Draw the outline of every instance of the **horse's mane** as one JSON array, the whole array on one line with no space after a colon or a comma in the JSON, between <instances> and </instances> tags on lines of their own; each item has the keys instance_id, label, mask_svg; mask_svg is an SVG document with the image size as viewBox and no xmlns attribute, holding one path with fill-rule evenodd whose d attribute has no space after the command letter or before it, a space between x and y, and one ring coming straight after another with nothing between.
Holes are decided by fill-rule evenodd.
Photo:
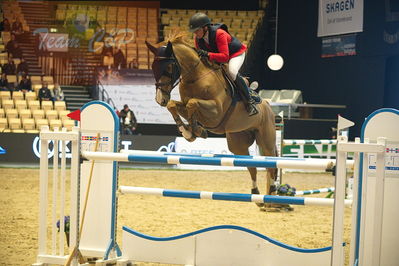
<instances>
[{"instance_id":1,"label":"horse's mane","mask_svg":"<svg viewBox=\"0 0 399 266\"><path fill-rule=\"evenodd\" d=\"M193 47L194 44L193 41L188 40L187 37L187 33L179 30L172 30L168 35L163 42L160 43L160 45L166 45L169 40L172 44L181 44L185 45L189 47Z\"/></svg>"},{"instance_id":2,"label":"horse's mane","mask_svg":"<svg viewBox=\"0 0 399 266\"><path fill-rule=\"evenodd\" d=\"M196 52L195 52L194 44L194 40L192 39L188 39L187 36L187 32L183 32L177 29L173 29L168 35L163 42L159 43L160 46L165 45L169 42L173 44L178 44L191 48L186 50L189 51L189 52L196 56L198 56ZM217 69L221 69L219 65L206 60L206 63L202 62L204 63L206 67ZM194 49L190 49L192 48L194 48Z\"/></svg>"}]
</instances>

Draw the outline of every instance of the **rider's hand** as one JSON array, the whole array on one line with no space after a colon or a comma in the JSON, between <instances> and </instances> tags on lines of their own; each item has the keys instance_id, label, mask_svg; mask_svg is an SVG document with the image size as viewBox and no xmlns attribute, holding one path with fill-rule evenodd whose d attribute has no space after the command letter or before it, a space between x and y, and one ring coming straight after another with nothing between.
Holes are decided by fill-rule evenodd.
<instances>
[{"instance_id":1,"label":"rider's hand","mask_svg":"<svg viewBox=\"0 0 399 266\"><path fill-rule=\"evenodd\" d=\"M208 52L204 50L200 49L197 51L197 52L201 59L202 58L208 58Z\"/></svg>"}]
</instances>

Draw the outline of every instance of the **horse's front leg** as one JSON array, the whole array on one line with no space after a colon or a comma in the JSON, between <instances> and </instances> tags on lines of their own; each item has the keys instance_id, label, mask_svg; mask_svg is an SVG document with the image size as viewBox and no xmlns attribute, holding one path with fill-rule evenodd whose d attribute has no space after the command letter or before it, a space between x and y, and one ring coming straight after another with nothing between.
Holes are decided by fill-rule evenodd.
<instances>
[{"instance_id":1,"label":"horse's front leg","mask_svg":"<svg viewBox=\"0 0 399 266\"><path fill-rule=\"evenodd\" d=\"M171 113L174 120L175 121L179 131L180 131L185 139L191 142L195 140L197 138L196 137L193 133L191 127L187 126L182 120L181 117L187 119L187 110L185 105L183 102L172 100L170 100L167 105L167 110Z\"/></svg>"},{"instance_id":2,"label":"horse's front leg","mask_svg":"<svg viewBox=\"0 0 399 266\"><path fill-rule=\"evenodd\" d=\"M187 119L192 128L193 133L198 137L207 138L207 130L202 127L203 126L198 125L198 120L200 116L205 117L209 120L214 119L221 111L221 107L218 111L218 106L214 100L206 100L193 98L188 101L186 105L187 115Z\"/></svg>"}]
</instances>

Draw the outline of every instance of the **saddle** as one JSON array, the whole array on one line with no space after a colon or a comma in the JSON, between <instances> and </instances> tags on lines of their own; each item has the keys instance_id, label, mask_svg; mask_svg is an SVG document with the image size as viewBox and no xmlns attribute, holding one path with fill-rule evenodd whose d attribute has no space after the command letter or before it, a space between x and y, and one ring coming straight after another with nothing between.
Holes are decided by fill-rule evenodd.
<instances>
[{"instance_id":1,"label":"saddle","mask_svg":"<svg viewBox=\"0 0 399 266\"><path fill-rule=\"evenodd\" d=\"M244 100L239 90L235 84L235 83L228 74L227 68L227 64L222 64L221 67L222 73L225 80L228 85L227 89L234 102L236 102ZM262 101L261 97L257 94L257 92L251 89L249 89L250 96L254 101L257 104L261 103ZM248 83L248 80L245 81Z\"/></svg>"}]
</instances>

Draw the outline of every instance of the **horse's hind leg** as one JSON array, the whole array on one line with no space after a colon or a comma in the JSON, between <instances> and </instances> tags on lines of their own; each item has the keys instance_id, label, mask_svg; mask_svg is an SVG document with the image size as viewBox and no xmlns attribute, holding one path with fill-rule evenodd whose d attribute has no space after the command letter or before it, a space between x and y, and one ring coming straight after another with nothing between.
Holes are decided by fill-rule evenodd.
<instances>
[{"instance_id":1,"label":"horse's hind leg","mask_svg":"<svg viewBox=\"0 0 399 266\"><path fill-rule=\"evenodd\" d=\"M274 125L270 125L268 128L264 128L256 131L256 141L261 150L261 154L264 156L278 156L277 148L276 146L275 129ZM267 169L266 184L266 194L272 194L271 188L273 187L276 180L277 176L278 169L274 168ZM264 207L271 208L270 210L283 210L292 211L293 208L286 204L268 204ZM273 130L269 129L272 128Z\"/></svg>"},{"instance_id":2,"label":"horse's hind leg","mask_svg":"<svg viewBox=\"0 0 399 266\"><path fill-rule=\"evenodd\" d=\"M260 147L261 155L266 156L278 156L277 152L275 140L275 135L266 135L261 131L257 131L256 134L256 141L258 146ZM271 194L271 188L274 184L275 181L277 177L277 173L278 169L274 168L268 168L267 170L266 185L266 194L269 195ZM272 133L275 134L275 132Z\"/></svg>"},{"instance_id":3,"label":"horse's hind leg","mask_svg":"<svg viewBox=\"0 0 399 266\"><path fill-rule=\"evenodd\" d=\"M253 132L245 131L244 132L230 133L226 133L226 137L228 145L229 150L233 153L237 155L249 155L249 151L248 149L253 143L255 139L255 135ZM252 185L251 194L260 194L257 184L257 167L247 167L251 177L252 181ZM262 203L256 203L259 207L263 207L265 205Z\"/></svg>"}]
</instances>

